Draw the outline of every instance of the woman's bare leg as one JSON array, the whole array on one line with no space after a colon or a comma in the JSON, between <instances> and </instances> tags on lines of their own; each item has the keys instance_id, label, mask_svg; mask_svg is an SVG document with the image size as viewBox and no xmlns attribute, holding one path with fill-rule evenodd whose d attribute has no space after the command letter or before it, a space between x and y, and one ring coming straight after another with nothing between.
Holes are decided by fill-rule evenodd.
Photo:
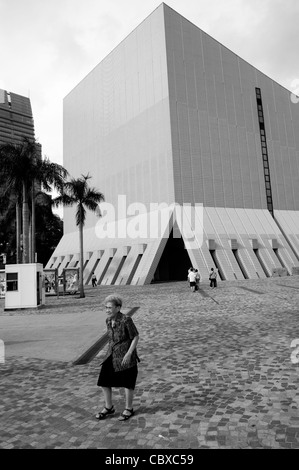
<instances>
[{"instance_id":1,"label":"woman's bare leg","mask_svg":"<svg viewBox=\"0 0 299 470\"><path fill-rule=\"evenodd\" d=\"M133 403L134 391L133 389L129 389L125 388L126 407L126 408L131 409L133 408Z\"/></svg>"},{"instance_id":2,"label":"woman's bare leg","mask_svg":"<svg viewBox=\"0 0 299 470\"><path fill-rule=\"evenodd\" d=\"M112 406L112 388L108 387L102 387L102 388L104 395L105 403L105 405L109 410Z\"/></svg>"}]
</instances>

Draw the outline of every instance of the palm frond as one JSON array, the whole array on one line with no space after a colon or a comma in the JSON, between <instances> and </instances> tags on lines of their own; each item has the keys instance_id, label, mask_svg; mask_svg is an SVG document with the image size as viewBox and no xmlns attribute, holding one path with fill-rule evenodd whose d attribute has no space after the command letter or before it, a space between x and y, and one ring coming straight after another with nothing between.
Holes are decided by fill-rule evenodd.
<instances>
[{"instance_id":1,"label":"palm frond","mask_svg":"<svg viewBox=\"0 0 299 470\"><path fill-rule=\"evenodd\" d=\"M90 188L88 185L88 181L91 177L88 173L87 175L83 175L79 178L72 178L64 183L60 192L62 194L53 200L53 204L57 205L62 204L66 206L77 205L76 214L76 225L84 225L86 218L86 209L90 210L100 216L101 214L99 207L100 202L104 201L104 195L95 188Z\"/></svg>"},{"instance_id":2,"label":"palm frond","mask_svg":"<svg viewBox=\"0 0 299 470\"><path fill-rule=\"evenodd\" d=\"M84 204L85 207L92 212L96 212L98 207L98 203L92 200L89 200L85 199Z\"/></svg>"},{"instance_id":3,"label":"palm frond","mask_svg":"<svg viewBox=\"0 0 299 470\"><path fill-rule=\"evenodd\" d=\"M62 187L65 180L68 175L68 171L62 166L58 164L51 162L47 158L37 163L38 171L38 179L47 191L51 190L51 186L54 186L54 188L60 190Z\"/></svg>"},{"instance_id":4,"label":"palm frond","mask_svg":"<svg viewBox=\"0 0 299 470\"><path fill-rule=\"evenodd\" d=\"M24 183L29 190L35 181L40 184L46 191L50 191L52 186L61 188L68 173L62 166L51 162L47 159L42 161L38 145L34 139L24 138L20 144L4 144L0 146L1 168L1 173L6 181L5 186L5 191L19 193Z\"/></svg>"},{"instance_id":5,"label":"palm frond","mask_svg":"<svg viewBox=\"0 0 299 470\"><path fill-rule=\"evenodd\" d=\"M76 200L72 197L65 193L58 196L52 200L52 203L54 207L58 207L61 205L68 207L69 207L76 203Z\"/></svg>"},{"instance_id":6,"label":"palm frond","mask_svg":"<svg viewBox=\"0 0 299 470\"><path fill-rule=\"evenodd\" d=\"M86 200L92 200L98 203L103 202L105 199L103 193L99 192L96 188L88 188L85 197Z\"/></svg>"}]
</instances>

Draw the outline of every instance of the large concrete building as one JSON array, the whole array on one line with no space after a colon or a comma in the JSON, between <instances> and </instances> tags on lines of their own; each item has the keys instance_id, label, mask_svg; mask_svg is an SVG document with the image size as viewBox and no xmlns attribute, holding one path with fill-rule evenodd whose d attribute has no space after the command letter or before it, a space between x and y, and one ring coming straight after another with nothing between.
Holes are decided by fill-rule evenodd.
<instances>
[{"instance_id":1,"label":"large concrete building","mask_svg":"<svg viewBox=\"0 0 299 470\"><path fill-rule=\"evenodd\" d=\"M84 279L88 284L94 270L101 284L142 284L157 280L186 279L186 270L191 264L199 269L202 278L206 279L211 266L218 267L221 279L261 278L272 275L279 267L290 275L299 262L299 105L292 101L290 92L245 61L163 3L148 17L72 90L64 100L64 165L74 177L90 172L92 184L104 193L106 201L119 208L120 195L126 195L126 207L139 201L150 212L152 203L175 203L181 207L194 242L190 243L174 211L168 211L169 228L155 237L148 233L137 236L99 236L99 226L95 215L89 213L84 231L85 249ZM47 266L61 270L78 262L79 242L73 209L66 209L64 217L64 235ZM193 207L202 203L202 211L196 210L192 221L184 208L189 204ZM135 217L134 223L140 225L146 221L147 214Z\"/></svg>"}]
</instances>

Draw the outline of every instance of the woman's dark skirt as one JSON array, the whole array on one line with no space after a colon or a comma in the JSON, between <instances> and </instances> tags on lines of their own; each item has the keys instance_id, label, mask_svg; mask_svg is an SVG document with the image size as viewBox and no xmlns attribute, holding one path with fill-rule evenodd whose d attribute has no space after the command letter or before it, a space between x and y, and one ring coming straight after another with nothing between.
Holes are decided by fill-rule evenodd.
<instances>
[{"instance_id":1,"label":"woman's dark skirt","mask_svg":"<svg viewBox=\"0 0 299 470\"><path fill-rule=\"evenodd\" d=\"M113 367L112 360L112 356L109 356L102 365L98 380L97 385L103 387L123 387L129 389L135 389L135 387L138 371L137 365L121 371L115 372Z\"/></svg>"}]
</instances>

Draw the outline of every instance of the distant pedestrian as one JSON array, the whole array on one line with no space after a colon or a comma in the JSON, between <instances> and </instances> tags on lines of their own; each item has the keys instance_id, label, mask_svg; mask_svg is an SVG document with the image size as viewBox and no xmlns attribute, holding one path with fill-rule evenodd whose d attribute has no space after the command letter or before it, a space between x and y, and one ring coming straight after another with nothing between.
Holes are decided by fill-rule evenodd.
<instances>
[{"instance_id":1,"label":"distant pedestrian","mask_svg":"<svg viewBox=\"0 0 299 470\"><path fill-rule=\"evenodd\" d=\"M188 288L190 285L189 274L192 270L193 272L193 267L190 267L188 270L187 276Z\"/></svg>"},{"instance_id":2,"label":"distant pedestrian","mask_svg":"<svg viewBox=\"0 0 299 470\"><path fill-rule=\"evenodd\" d=\"M97 279L94 272L93 271L92 280L92 286L95 287L97 286Z\"/></svg>"},{"instance_id":3,"label":"distant pedestrian","mask_svg":"<svg viewBox=\"0 0 299 470\"><path fill-rule=\"evenodd\" d=\"M115 295L110 295L105 300L105 304L107 315L106 321L109 344L108 345L108 351L102 365L98 380L97 385L101 386L104 394L105 406L95 417L100 420L104 419L109 415L113 415L115 411L112 401L112 387L124 387L126 406L119 419L121 421L125 421L134 415L133 404L134 391L138 372L137 363L139 360L136 347L139 339L139 333L131 317L123 314L120 310L122 306L122 299Z\"/></svg>"},{"instance_id":4,"label":"distant pedestrian","mask_svg":"<svg viewBox=\"0 0 299 470\"><path fill-rule=\"evenodd\" d=\"M195 291L198 291L199 289L200 275L198 271L198 269L195 269L196 278L195 281L196 285L195 283Z\"/></svg>"},{"instance_id":5,"label":"distant pedestrian","mask_svg":"<svg viewBox=\"0 0 299 470\"><path fill-rule=\"evenodd\" d=\"M195 292L196 280L196 273L194 269L193 268L189 271L188 276L191 292Z\"/></svg>"},{"instance_id":6,"label":"distant pedestrian","mask_svg":"<svg viewBox=\"0 0 299 470\"><path fill-rule=\"evenodd\" d=\"M212 288L216 288L217 286L217 272L213 269L215 268L211 268L210 275L209 273L210 287Z\"/></svg>"}]
</instances>

